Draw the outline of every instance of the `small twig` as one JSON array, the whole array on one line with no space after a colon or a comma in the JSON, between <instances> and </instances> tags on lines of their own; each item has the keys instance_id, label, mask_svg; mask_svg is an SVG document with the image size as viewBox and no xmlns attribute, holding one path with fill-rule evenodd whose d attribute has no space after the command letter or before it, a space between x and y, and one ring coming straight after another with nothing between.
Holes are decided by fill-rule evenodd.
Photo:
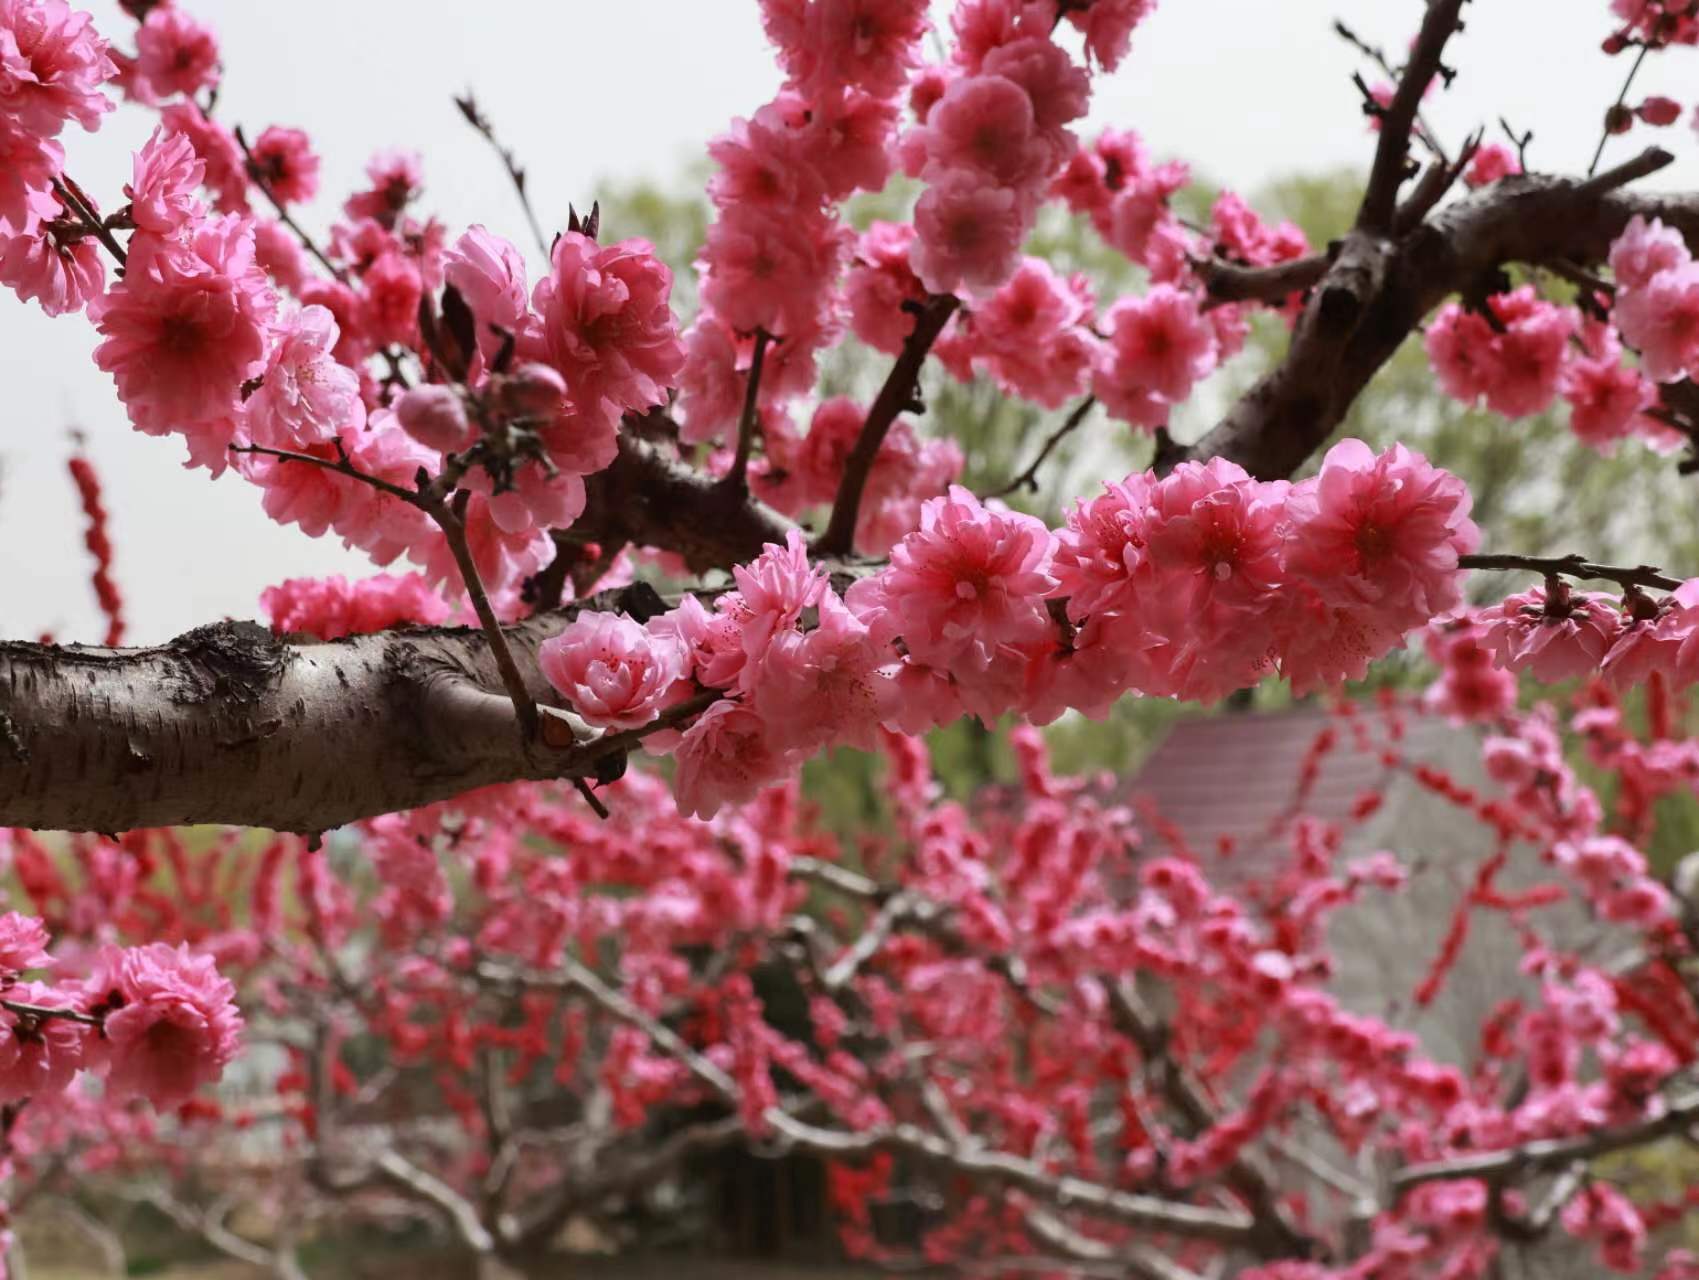
<instances>
[{"instance_id":1,"label":"small twig","mask_svg":"<svg viewBox=\"0 0 1699 1280\"><path fill-rule=\"evenodd\" d=\"M1615 103L1607 112L1605 124L1591 163L1587 172L1590 178L1596 171L1612 133L1610 126L1612 119L1624 110L1626 98L1639 71L1650 49L1650 44L1641 43L1639 50L1628 72Z\"/></svg>"},{"instance_id":2,"label":"small twig","mask_svg":"<svg viewBox=\"0 0 1699 1280\"><path fill-rule=\"evenodd\" d=\"M1401 72L1390 60L1381 48L1367 43L1342 21L1334 20L1334 32L1375 64L1387 78L1395 83L1399 80ZM1424 117L1418 112L1415 118L1414 136L1426 146L1440 162L1445 162L1445 156L1436 135ZM1367 86L1361 84L1360 77L1354 77L1358 82L1366 98L1373 98Z\"/></svg>"},{"instance_id":3,"label":"small twig","mask_svg":"<svg viewBox=\"0 0 1699 1280\"><path fill-rule=\"evenodd\" d=\"M1535 135L1531 129L1519 135L1502 115L1499 120L1499 124L1509 140L1517 149L1519 167L1525 174L1528 170L1526 152Z\"/></svg>"},{"instance_id":4,"label":"small twig","mask_svg":"<svg viewBox=\"0 0 1699 1280\"><path fill-rule=\"evenodd\" d=\"M735 456L731 467L722 482L728 490L741 494L747 491L747 469L751 454L758 417L758 398L766 350L773 337L759 327L755 333L753 353L747 379L746 392L739 425Z\"/></svg>"},{"instance_id":5,"label":"small twig","mask_svg":"<svg viewBox=\"0 0 1699 1280\"><path fill-rule=\"evenodd\" d=\"M526 172L518 162L515 153L498 140L492 124L479 108L469 89L463 97L455 97L453 101L464 118L488 143L500 159L517 194L536 243L545 259L551 257L551 247L542 229L528 194Z\"/></svg>"},{"instance_id":6,"label":"small twig","mask_svg":"<svg viewBox=\"0 0 1699 1280\"><path fill-rule=\"evenodd\" d=\"M56 177L51 180L53 190L63 205L70 209L88 232L96 237L111 255L120 267L127 265L127 254L116 238L86 202L73 180L64 174L63 179Z\"/></svg>"},{"instance_id":7,"label":"small twig","mask_svg":"<svg viewBox=\"0 0 1699 1280\"><path fill-rule=\"evenodd\" d=\"M959 301L953 294L931 295L925 302L911 306L915 315L914 328L871 407L856 444L847 460L827 528L815 545L816 554L823 557L846 557L853 551L855 531L867 479L888 430L902 411L924 408L917 399L919 373L929 350L959 306Z\"/></svg>"},{"instance_id":8,"label":"small twig","mask_svg":"<svg viewBox=\"0 0 1699 1280\"><path fill-rule=\"evenodd\" d=\"M599 819L606 821L611 817L610 812L585 779L580 777L573 779L575 787Z\"/></svg>"},{"instance_id":9,"label":"small twig","mask_svg":"<svg viewBox=\"0 0 1699 1280\"><path fill-rule=\"evenodd\" d=\"M1645 565L1628 568L1591 563L1578 554L1562 557L1535 557L1504 554L1476 554L1460 556L1459 567L1465 569L1523 571L1538 573L1545 576L1565 576L1583 580L1599 580L1616 582L1620 586L1672 591L1684 585L1680 580L1669 577L1654 567Z\"/></svg>"},{"instance_id":10,"label":"small twig","mask_svg":"<svg viewBox=\"0 0 1699 1280\"><path fill-rule=\"evenodd\" d=\"M101 1026L104 1019L74 1009L40 1005L8 999L0 999L0 1007L16 1015L38 1018L55 1018L95 1026Z\"/></svg>"},{"instance_id":11,"label":"small twig","mask_svg":"<svg viewBox=\"0 0 1699 1280\"><path fill-rule=\"evenodd\" d=\"M1032 463L1005 486L984 496L990 498L1005 496L1024 487L1033 492L1038 491L1037 473L1049 456L1060 443L1064 439L1081 425L1096 404L1095 397L1088 395L1071 412L1061 425L1048 436Z\"/></svg>"},{"instance_id":12,"label":"small twig","mask_svg":"<svg viewBox=\"0 0 1699 1280\"><path fill-rule=\"evenodd\" d=\"M304 463L323 468L363 483L413 506L423 508L420 494L360 470L340 453L337 459L320 458L313 455L252 444L241 445L231 444L230 453L251 454L275 458L281 461Z\"/></svg>"},{"instance_id":13,"label":"small twig","mask_svg":"<svg viewBox=\"0 0 1699 1280\"><path fill-rule=\"evenodd\" d=\"M463 583L489 644L505 689L512 701L522 734L527 742L536 740L539 728L539 713L492 608L466 538L463 518L471 494L463 491L450 503L435 495L421 496L419 506L439 525L459 569Z\"/></svg>"},{"instance_id":14,"label":"small twig","mask_svg":"<svg viewBox=\"0 0 1699 1280\"><path fill-rule=\"evenodd\" d=\"M284 203L278 199L254 158L241 126L237 125L232 132L244 157L246 171L253 184L259 188L277 213L279 221L292 232L307 251L339 282L346 282L346 272L329 259L310 235L295 220Z\"/></svg>"},{"instance_id":15,"label":"small twig","mask_svg":"<svg viewBox=\"0 0 1699 1280\"><path fill-rule=\"evenodd\" d=\"M1575 194L1582 198L1607 193L1663 169L1674 162L1674 155L1657 145L1647 148L1630 160L1589 178L1575 187Z\"/></svg>"}]
</instances>

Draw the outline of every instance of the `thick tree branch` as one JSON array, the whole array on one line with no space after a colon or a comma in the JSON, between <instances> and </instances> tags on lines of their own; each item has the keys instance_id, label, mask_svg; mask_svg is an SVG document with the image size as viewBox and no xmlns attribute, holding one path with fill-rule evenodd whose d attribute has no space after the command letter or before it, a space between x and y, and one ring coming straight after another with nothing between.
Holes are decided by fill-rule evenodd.
<instances>
[{"instance_id":1,"label":"thick tree branch","mask_svg":"<svg viewBox=\"0 0 1699 1280\"><path fill-rule=\"evenodd\" d=\"M1258 381L1202 439L1177 455L1176 460L1226 457L1264 480L1290 476L1334 432L1361 391L1427 315L1447 297L1490 280L1506 263L1593 265L1607 260L1610 244L1635 215L1660 218L1699 247L1699 194L1660 195L1625 192L1623 186L1672 163L1669 153L1653 147L1628 162L1587 180L1524 174L1506 178L1438 210L1408 232L1395 238L1358 229L1334 247L1331 265L1315 286L1284 361Z\"/></svg>"},{"instance_id":2,"label":"thick tree branch","mask_svg":"<svg viewBox=\"0 0 1699 1280\"><path fill-rule=\"evenodd\" d=\"M1435 76L1440 73L1445 46L1458 27L1458 17L1465 0L1430 0L1428 11L1392 100L1382 117L1382 128L1368 183L1356 222L1359 230L1379 234L1392 231L1398 191L1404 177L1411 135L1424 95Z\"/></svg>"},{"instance_id":3,"label":"thick tree branch","mask_svg":"<svg viewBox=\"0 0 1699 1280\"><path fill-rule=\"evenodd\" d=\"M523 683L556 730L540 741L522 738L486 637L478 629L408 628L325 643L293 644L252 623L224 623L197 629L161 647L123 650L0 642L0 826L113 832L138 827L220 822L315 834L356 819L439 801L478 787L509 781L598 777L609 759L635 746L643 731L597 738L564 710L536 664L537 647L573 616L570 608L507 626L504 633ZM650 616L661 607L652 589L634 586L582 604ZM668 715L674 721L703 710L706 695Z\"/></svg>"},{"instance_id":4,"label":"thick tree branch","mask_svg":"<svg viewBox=\"0 0 1699 1280\"><path fill-rule=\"evenodd\" d=\"M753 560L767 543L783 544L794 522L750 496L727 488L713 478L670 457L662 448L622 431L617 459L607 469L587 478L587 511L573 527L573 534L602 542L617 540L636 546L654 547L678 553L694 573Z\"/></svg>"}]
</instances>

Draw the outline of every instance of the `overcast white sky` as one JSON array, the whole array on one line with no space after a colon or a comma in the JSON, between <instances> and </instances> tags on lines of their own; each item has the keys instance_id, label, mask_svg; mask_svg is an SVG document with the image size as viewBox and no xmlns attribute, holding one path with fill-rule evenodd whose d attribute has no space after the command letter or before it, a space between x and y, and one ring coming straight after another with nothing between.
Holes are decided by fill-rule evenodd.
<instances>
[{"instance_id":1,"label":"overcast white sky","mask_svg":"<svg viewBox=\"0 0 1699 1280\"><path fill-rule=\"evenodd\" d=\"M470 86L528 168L544 223L557 223L606 179L667 178L734 115L747 114L770 97L778 81L753 0L300 0L284 5L231 0L186 0L220 29L227 64L219 114L256 132L272 122L306 128L324 158L323 192L306 219L321 230L375 148L405 144L425 155L429 207L455 229L480 220L527 246L523 223L495 159L455 114L449 95ZM363 558L264 519L256 491L233 475L215 483L180 468L181 445L132 433L105 377L90 362L95 335L81 317L51 321L0 289L0 639L53 631L63 640L99 638L74 496L64 469L68 427L80 426L106 483L121 582L129 602L132 642L153 642L220 616L255 617L259 591L285 576L371 571ZM1365 164L1371 148L1349 79L1356 59L1330 31L1335 16L1392 48L1415 32L1421 0L1163 0L1118 74L1099 82L1089 128L1108 123L1140 130L1158 154L1184 156L1213 178L1249 192L1283 173ZM1531 158L1538 169L1584 169L1626 65L1597 52L1609 28L1607 0L1475 0L1451 58L1461 75L1428 111L1449 141L1502 116L1537 133ZM110 207L128 173L128 155L150 128L145 112L121 108L97 135L67 134L68 169ZM1696 56L1679 50L1654 60L1636 88L1690 102ZM1661 133L1681 159L1657 181L1668 186L1699 184L1699 143L1684 125ZM112 0L85 0L109 35L127 44L131 27ZM1644 131L1612 145L1619 157L1652 137Z\"/></svg>"}]
</instances>

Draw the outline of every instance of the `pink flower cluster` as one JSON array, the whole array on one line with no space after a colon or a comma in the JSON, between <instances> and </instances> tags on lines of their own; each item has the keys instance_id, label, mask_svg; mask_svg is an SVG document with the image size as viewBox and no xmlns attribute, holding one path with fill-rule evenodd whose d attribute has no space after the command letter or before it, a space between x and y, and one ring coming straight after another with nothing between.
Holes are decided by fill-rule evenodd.
<instances>
[{"instance_id":1,"label":"pink flower cluster","mask_svg":"<svg viewBox=\"0 0 1699 1280\"><path fill-rule=\"evenodd\" d=\"M321 579L293 578L262 592L260 604L278 634L304 634L328 641L351 635L381 631L400 624L432 625L447 620L449 608L421 575L376 575L351 582L339 576Z\"/></svg>"},{"instance_id":2,"label":"pink flower cluster","mask_svg":"<svg viewBox=\"0 0 1699 1280\"><path fill-rule=\"evenodd\" d=\"M1511 418L1532 415L1548 407L1556 395L1568 343L1578 325L1575 310L1542 301L1531 284L1487 299L1487 315L1450 302L1427 323L1426 344L1430 363L1443 390L1470 406L1483 400L1492 411Z\"/></svg>"},{"instance_id":3,"label":"pink flower cluster","mask_svg":"<svg viewBox=\"0 0 1699 1280\"><path fill-rule=\"evenodd\" d=\"M698 263L703 308L687 337L687 359L681 382L680 411L687 443L714 440L737 420L758 333L772 344L765 354L760 391L764 406L777 406L806 392L813 385L816 355L840 333L838 282L851 237L837 216L837 204L858 190L881 190L891 171L890 149L897 123L896 98L918 58L918 45L929 24L924 0L762 0L763 21L788 77L778 97L709 145L719 168L708 188L717 213Z\"/></svg>"},{"instance_id":4,"label":"pink flower cluster","mask_svg":"<svg viewBox=\"0 0 1699 1280\"><path fill-rule=\"evenodd\" d=\"M25 300L36 299L51 316L77 310L102 290L103 275L98 248L52 190L61 173L64 153L56 138L72 120L91 132L114 105L101 88L118 71L105 41L95 32L90 15L71 9L65 0L3 0L0 4L0 283L12 288Z\"/></svg>"},{"instance_id":5,"label":"pink flower cluster","mask_svg":"<svg viewBox=\"0 0 1699 1280\"><path fill-rule=\"evenodd\" d=\"M1458 557L1477 545L1467 492L1455 478L1399 446L1378 456L1356 440L1331 449L1318 476L1299 484L1257 482L1230 462L1185 463L1169 476L1135 475L1075 509L1061 532L957 488L922 505L919 527L895 543L887 567L853 584L841 600L809 562L800 534L736 571L737 589L718 598L711 613L693 598L643 628L626 619L589 614L545 646L545 672L582 716L601 727L637 728L681 696L685 680L730 694L691 726L677 747L679 800L688 813L712 814L722 802L742 800L827 744L865 744L879 724L915 733L970 713L988 721L1014 709L1043 724L1071 707L1099 715L1126 691L1213 701L1278 669L1301 691L1357 677L1414 629L1459 605Z\"/></svg>"},{"instance_id":6,"label":"pink flower cluster","mask_svg":"<svg viewBox=\"0 0 1699 1280\"><path fill-rule=\"evenodd\" d=\"M102 1077L107 1094L118 1102L138 1097L162 1108L184 1103L204 1085L215 1083L239 1049L242 1020L233 1003L234 986L219 974L211 958L161 944L125 949L107 948L98 955L93 972L84 979L60 978L52 983L22 979L24 972L58 967L48 950L49 934L40 919L9 911L0 917L0 1084L0 1099L9 1104L63 1093L82 1069Z\"/></svg>"},{"instance_id":7,"label":"pink flower cluster","mask_svg":"<svg viewBox=\"0 0 1699 1280\"><path fill-rule=\"evenodd\" d=\"M928 184L913 213L916 236L911 255L915 273L931 292L989 292L1005 282L1018 266L1019 250L1053 178L1076 148L1076 140L1066 125L1086 114L1090 78L1050 36L1055 16L1042 5L1025 6L1006 0L966 0L951 16L956 39L952 66L943 73L943 90L917 110L920 122L901 142L906 171Z\"/></svg>"}]
</instances>

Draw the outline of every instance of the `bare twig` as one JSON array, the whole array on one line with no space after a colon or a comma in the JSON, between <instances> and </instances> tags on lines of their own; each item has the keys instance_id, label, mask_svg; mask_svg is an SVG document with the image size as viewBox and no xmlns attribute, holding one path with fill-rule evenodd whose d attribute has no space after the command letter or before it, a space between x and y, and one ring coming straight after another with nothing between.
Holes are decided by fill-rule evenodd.
<instances>
[{"instance_id":1,"label":"bare twig","mask_svg":"<svg viewBox=\"0 0 1699 1280\"><path fill-rule=\"evenodd\" d=\"M551 246L543 231L528 194L526 170L519 164L514 152L499 141L490 122L476 103L471 92L452 99L463 117L488 143L500 159L517 194L536 243L545 259L551 256Z\"/></svg>"},{"instance_id":2,"label":"bare twig","mask_svg":"<svg viewBox=\"0 0 1699 1280\"><path fill-rule=\"evenodd\" d=\"M1614 120L1624 112L1626 99L1634 81L1650 50L1650 44L1642 42L1629 69L1615 103L1608 111L1595 152L1587 172L1590 177L1596 172L1609 139L1614 134L1611 126Z\"/></svg>"},{"instance_id":3,"label":"bare twig","mask_svg":"<svg viewBox=\"0 0 1699 1280\"><path fill-rule=\"evenodd\" d=\"M459 570L463 583L492 651L503 685L512 701L522 734L527 741L534 741L538 736L540 721L537 706L527 687L491 605L466 538L464 516L470 494L463 491L450 503L434 496L421 502L421 508L434 519L442 531Z\"/></svg>"},{"instance_id":4,"label":"bare twig","mask_svg":"<svg viewBox=\"0 0 1699 1280\"><path fill-rule=\"evenodd\" d=\"M1087 395L1070 413L1061 425L1049 435L1030 465L1002 488L983 496L990 497L1003 497L1024 487L1033 492L1038 490L1037 473L1043 464L1061 441L1078 428L1089 415L1096 403L1095 397Z\"/></svg>"},{"instance_id":5,"label":"bare twig","mask_svg":"<svg viewBox=\"0 0 1699 1280\"><path fill-rule=\"evenodd\" d=\"M66 174L52 179L52 187L57 197L76 217L86 230L97 238L121 268L127 265L127 254L111 231L97 215L81 193L81 189Z\"/></svg>"},{"instance_id":6,"label":"bare twig","mask_svg":"<svg viewBox=\"0 0 1699 1280\"><path fill-rule=\"evenodd\" d=\"M1523 571L1539 573L1546 576L1564 576L1584 580L1612 581L1624 587L1647 588L1672 592L1682 585L1682 581L1669 577L1652 566L1619 567L1590 563L1579 555L1560 557L1535 557L1504 554L1475 554L1459 557L1459 567L1465 569Z\"/></svg>"},{"instance_id":7,"label":"bare twig","mask_svg":"<svg viewBox=\"0 0 1699 1280\"><path fill-rule=\"evenodd\" d=\"M722 483L730 490L740 493L747 492L747 470L758 420L759 391L766 351L773 338L763 329L757 328L755 335L750 367L747 377L746 391L739 424L734 460Z\"/></svg>"},{"instance_id":8,"label":"bare twig","mask_svg":"<svg viewBox=\"0 0 1699 1280\"><path fill-rule=\"evenodd\" d=\"M333 278L346 283L346 272L330 260L309 233L296 222L285 203L277 197L265 175L254 159L242 128L239 124L232 132L244 157L247 174L273 207L280 221Z\"/></svg>"},{"instance_id":9,"label":"bare twig","mask_svg":"<svg viewBox=\"0 0 1699 1280\"><path fill-rule=\"evenodd\" d=\"M918 399L918 376L928 352L956 310L960 301L952 294L931 295L924 303L914 304L915 326L869 411L858 440L849 457L835 499L828 527L816 543L815 554L825 557L844 557L853 551L855 530L866 482L888 430L904 410L919 411L923 406Z\"/></svg>"}]
</instances>

